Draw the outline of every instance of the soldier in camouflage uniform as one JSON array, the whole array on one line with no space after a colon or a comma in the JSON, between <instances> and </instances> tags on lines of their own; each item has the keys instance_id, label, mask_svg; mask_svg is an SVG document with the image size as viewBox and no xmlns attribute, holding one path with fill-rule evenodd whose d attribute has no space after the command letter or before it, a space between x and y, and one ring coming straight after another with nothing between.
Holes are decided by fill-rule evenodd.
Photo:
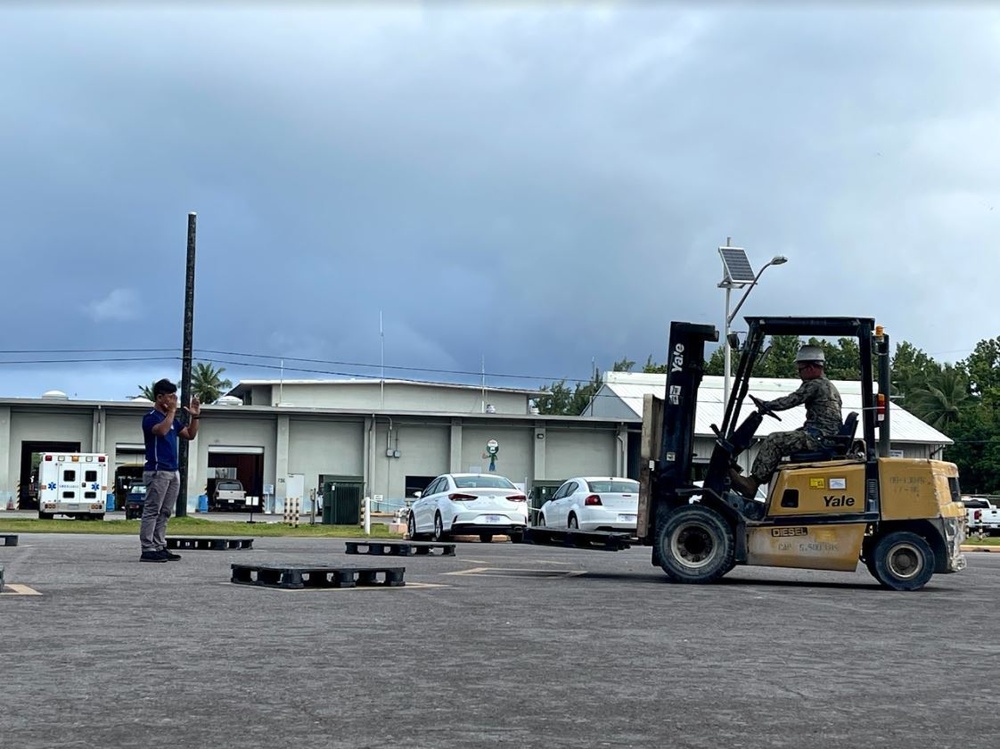
<instances>
[{"instance_id":1,"label":"soldier in camouflage uniform","mask_svg":"<svg viewBox=\"0 0 1000 749\"><path fill-rule=\"evenodd\" d=\"M796 364L802 384L795 392L764 404L766 412L783 411L802 404L806 405L806 421L802 427L794 431L771 433L761 443L749 477L743 477L733 472L731 476L733 487L747 497L754 497L759 486L768 483L782 458L793 453L821 449L820 439L837 434L842 426L841 397L837 389L825 375L825 354L819 346L801 346L796 356Z\"/></svg>"}]
</instances>

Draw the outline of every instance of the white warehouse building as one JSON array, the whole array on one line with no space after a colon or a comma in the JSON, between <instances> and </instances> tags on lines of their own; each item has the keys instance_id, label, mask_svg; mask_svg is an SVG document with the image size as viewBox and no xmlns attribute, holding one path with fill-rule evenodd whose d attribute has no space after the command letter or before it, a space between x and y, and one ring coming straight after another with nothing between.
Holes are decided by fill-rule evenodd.
<instances>
[{"instance_id":1,"label":"white warehouse building","mask_svg":"<svg viewBox=\"0 0 1000 749\"><path fill-rule=\"evenodd\" d=\"M371 496L391 510L443 472L489 471L488 441L500 443L494 470L542 497L569 476L583 474L620 475L627 470L630 423L610 418L538 415L532 404L539 391L392 380L252 380L239 383L219 404L204 406L199 435L190 445L188 507L195 508L199 495L209 493L217 477L239 478L251 496L273 495L279 508L289 491L307 498L333 484L340 495ZM99 402L46 398L0 400L0 482L0 506L32 507L32 457L47 451L106 452L118 478L141 474L143 459L142 417L151 406L148 401Z\"/></svg>"},{"instance_id":2,"label":"white warehouse building","mask_svg":"<svg viewBox=\"0 0 1000 749\"><path fill-rule=\"evenodd\" d=\"M539 416L532 404L539 391L398 380L250 380L239 383L219 404L204 406L199 435L190 448L188 507L193 508L219 477L239 478L251 496L272 496L279 507L286 496L308 497L333 485L342 496L369 496L391 511L443 472L489 471L486 445L491 439L500 443L494 469L532 493L535 508L565 479L575 475L612 475L637 477L643 394L663 395L666 376L611 372L582 416ZM62 398L0 399L0 507L32 508L32 457L47 451L107 452L117 480L141 474L143 459L142 416L151 407L148 401L76 401ZM952 440L893 404L892 411L892 448L905 457L936 457ZM698 393L696 461L707 464L714 439L709 425L722 419L722 378L706 376ZM753 379L750 392L769 400L797 388L798 380ZM760 433L798 427L804 416L801 408L782 413L784 421L765 420ZM838 382L846 413L861 409L858 383ZM753 448L744 458L748 463L756 453Z\"/></svg>"}]
</instances>

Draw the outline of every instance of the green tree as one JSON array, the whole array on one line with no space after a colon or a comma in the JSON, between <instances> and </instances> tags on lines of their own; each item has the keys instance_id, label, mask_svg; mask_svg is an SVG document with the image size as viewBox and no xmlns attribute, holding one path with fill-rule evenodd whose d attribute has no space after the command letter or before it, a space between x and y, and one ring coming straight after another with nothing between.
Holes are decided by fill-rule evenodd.
<instances>
[{"instance_id":1,"label":"green tree","mask_svg":"<svg viewBox=\"0 0 1000 749\"><path fill-rule=\"evenodd\" d=\"M992 391L1000 393L1000 337L980 341L968 358L956 364L964 372L968 380L971 394L978 396L982 396Z\"/></svg>"},{"instance_id":2,"label":"green tree","mask_svg":"<svg viewBox=\"0 0 1000 749\"><path fill-rule=\"evenodd\" d=\"M139 396L151 401L155 400L153 393L153 386L155 385L155 381L148 386L140 385L136 386L139 390Z\"/></svg>"},{"instance_id":3,"label":"green tree","mask_svg":"<svg viewBox=\"0 0 1000 749\"><path fill-rule=\"evenodd\" d=\"M646 362L643 367L642 372L645 373L652 373L663 374L667 373L667 367L666 363L654 363L651 355L649 355Z\"/></svg>"},{"instance_id":4,"label":"green tree","mask_svg":"<svg viewBox=\"0 0 1000 749\"><path fill-rule=\"evenodd\" d=\"M613 371L618 372L631 372L636 362L625 357L618 361L613 364Z\"/></svg>"},{"instance_id":5,"label":"green tree","mask_svg":"<svg viewBox=\"0 0 1000 749\"><path fill-rule=\"evenodd\" d=\"M223 379L222 374L226 369L222 367L215 367L212 363L197 362L193 365L191 388L193 395L204 403L214 403L224 392L232 387L232 382L228 379Z\"/></svg>"},{"instance_id":6,"label":"green tree","mask_svg":"<svg viewBox=\"0 0 1000 749\"><path fill-rule=\"evenodd\" d=\"M905 404L909 392L922 386L927 379L940 373L942 367L923 351L903 340L896 347L890 366L891 370L890 377L894 396L898 396Z\"/></svg>"},{"instance_id":7,"label":"green tree","mask_svg":"<svg viewBox=\"0 0 1000 749\"><path fill-rule=\"evenodd\" d=\"M568 386L565 379L561 380L541 389L541 394L534 399L540 414L569 415L579 415L587 408L604 383L599 371L595 368L589 381L578 381L572 389ZM636 362L624 357L613 364L613 371L630 372Z\"/></svg>"},{"instance_id":8,"label":"green tree","mask_svg":"<svg viewBox=\"0 0 1000 749\"><path fill-rule=\"evenodd\" d=\"M540 414L571 414L574 391L567 385L564 379L542 388L539 395L534 399Z\"/></svg>"},{"instance_id":9,"label":"green tree","mask_svg":"<svg viewBox=\"0 0 1000 749\"><path fill-rule=\"evenodd\" d=\"M860 379L860 352L858 341L853 338L841 338L835 343L810 337L809 344L818 346L823 349L826 358L825 371L828 378L834 380L856 381Z\"/></svg>"},{"instance_id":10,"label":"green tree","mask_svg":"<svg viewBox=\"0 0 1000 749\"><path fill-rule=\"evenodd\" d=\"M765 351L760 357L753 370L753 377L770 377L785 378L794 377L796 372L794 357L800 346L800 339L796 336L773 336L765 347ZM705 366L705 373L711 375L724 375L724 347L720 346L710 356ZM741 352L732 349L731 354L732 373L736 372L740 360Z\"/></svg>"},{"instance_id":11,"label":"green tree","mask_svg":"<svg viewBox=\"0 0 1000 749\"><path fill-rule=\"evenodd\" d=\"M967 407L961 412L959 420L950 426L948 435L955 444L945 449L943 458L958 465L961 489L965 492L978 493L1000 493L1000 473L997 469L1000 465L1000 433L996 419L986 408L974 405Z\"/></svg>"},{"instance_id":12,"label":"green tree","mask_svg":"<svg viewBox=\"0 0 1000 749\"><path fill-rule=\"evenodd\" d=\"M906 409L919 418L936 429L946 432L961 418L964 409L970 399L967 381L963 372L953 365L947 365L936 372L930 371L920 384L914 383L906 398Z\"/></svg>"}]
</instances>

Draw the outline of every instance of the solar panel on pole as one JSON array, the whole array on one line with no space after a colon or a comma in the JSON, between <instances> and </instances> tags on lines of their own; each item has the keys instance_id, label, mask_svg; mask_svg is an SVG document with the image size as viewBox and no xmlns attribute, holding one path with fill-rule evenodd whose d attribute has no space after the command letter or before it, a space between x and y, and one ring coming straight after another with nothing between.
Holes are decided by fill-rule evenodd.
<instances>
[{"instance_id":1,"label":"solar panel on pole","mask_svg":"<svg viewBox=\"0 0 1000 749\"><path fill-rule=\"evenodd\" d=\"M756 278L743 247L719 247L727 282L733 283L752 283Z\"/></svg>"}]
</instances>

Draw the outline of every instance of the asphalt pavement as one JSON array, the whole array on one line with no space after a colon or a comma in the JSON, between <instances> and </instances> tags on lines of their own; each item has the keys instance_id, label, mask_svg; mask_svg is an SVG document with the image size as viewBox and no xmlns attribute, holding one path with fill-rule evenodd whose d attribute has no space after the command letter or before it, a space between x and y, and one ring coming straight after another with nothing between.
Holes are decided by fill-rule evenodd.
<instances>
[{"instance_id":1,"label":"asphalt pavement","mask_svg":"<svg viewBox=\"0 0 1000 749\"><path fill-rule=\"evenodd\" d=\"M650 562L645 547L616 553L498 544L458 543L456 557L349 557L342 539L257 538L253 550L181 551L181 562L140 564L137 540L129 536L20 534L18 547L0 547L8 585L0 599L0 744L21 749L61 747L436 747L524 746L535 747L810 747L995 747L995 668L1000 650L990 632L1000 581L1000 554L970 554L966 572L934 578L922 592L883 592L864 571L852 574L738 567L717 585L672 585ZM405 588L283 590L231 584L231 563L405 568Z\"/></svg>"}]
</instances>

